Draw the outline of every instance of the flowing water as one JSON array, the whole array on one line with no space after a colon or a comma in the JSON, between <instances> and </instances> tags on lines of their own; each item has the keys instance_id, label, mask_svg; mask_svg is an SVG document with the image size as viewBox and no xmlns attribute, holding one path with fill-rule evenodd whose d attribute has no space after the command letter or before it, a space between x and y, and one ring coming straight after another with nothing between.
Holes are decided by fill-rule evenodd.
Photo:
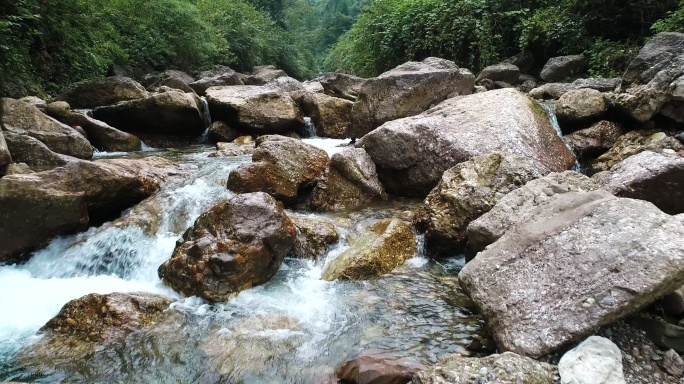
<instances>
[{"instance_id":1,"label":"flowing water","mask_svg":"<svg viewBox=\"0 0 684 384\"><path fill-rule=\"evenodd\" d=\"M444 354L457 351L467 353L466 348L483 333L481 319L471 313L471 304L458 286L457 275L463 259L432 261L420 255L393 272L377 279L359 282L327 282L320 279L325 262L346 249L347 240L357 231L375 221L415 207L416 201L396 200L358 211L323 215L336 222L342 238L319 262L288 258L274 278L266 284L243 292L230 301L213 305L197 298L183 298L162 284L157 275L157 267L171 255L177 239L201 213L218 200L232 195L225 187L230 170L249 160L248 156L232 158L208 158L208 148L197 146L179 150L151 150L125 156L130 157L163 156L192 168L192 176L179 185L169 186L153 197L124 213L120 219L80 234L55 239L45 248L36 252L27 264L0 266L0 380L25 380L33 382L234 383L308 383L325 381L347 359L372 351L408 357L425 364L433 363ZM30 357L31 346L41 337L36 333L67 301L92 293L131 292L136 291L160 293L175 300L160 322L152 329L134 333L114 346L102 346L76 358L55 357L36 359ZM334 153L342 141L310 139L311 143ZM100 157L121 155L101 153Z\"/></svg>"}]
</instances>

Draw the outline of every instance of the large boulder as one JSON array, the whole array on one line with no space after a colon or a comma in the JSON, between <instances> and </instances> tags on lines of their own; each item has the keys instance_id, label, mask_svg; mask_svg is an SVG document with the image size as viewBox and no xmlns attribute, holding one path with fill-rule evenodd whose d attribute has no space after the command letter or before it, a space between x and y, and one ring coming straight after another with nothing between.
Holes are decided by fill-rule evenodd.
<instances>
[{"instance_id":1,"label":"large boulder","mask_svg":"<svg viewBox=\"0 0 684 384\"><path fill-rule=\"evenodd\" d=\"M454 62L443 59L430 57L420 62L408 62L363 83L352 112L352 137L360 137L389 121L418 114L453 95L466 95L471 94L474 88L474 75L466 69L458 68Z\"/></svg>"},{"instance_id":2,"label":"large boulder","mask_svg":"<svg viewBox=\"0 0 684 384\"><path fill-rule=\"evenodd\" d=\"M254 67L251 74L243 80L244 84L249 85L255 85L260 86L272 82L281 77L286 77L288 76L286 72L282 70L278 69L272 65L266 65L264 66L258 66Z\"/></svg>"},{"instance_id":3,"label":"large boulder","mask_svg":"<svg viewBox=\"0 0 684 384\"><path fill-rule=\"evenodd\" d=\"M44 114L35 107L14 99L4 98L2 101L2 122L5 129L17 134L30 136L44 143L48 148L54 152L83 159L88 159L92 158L93 152L93 148L86 138L71 127L67 126Z\"/></svg>"},{"instance_id":4,"label":"large boulder","mask_svg":"<svg viewBox=\"0 0 684 384\"><path fill-rule=\"evenodd\" d=\"M651 202L664 212L674 215L684 213L684 158L674 154L665 154L646 151L630 157L619 163L610 170L596 174L593 178L601 187L617 196L645 200Z\"/></svg>"},{"instance_id":5,"label":"large boulder","mask_svg":"<svg viewBox=\"0 0 684 384\"><path fill-rule=\"evenodd\" d=\"M590 165L593 172L598 172L610 170L611 168L629 157L645 151L650 151L658 153L665 151L675 151L684 150L684 145L674 137L663 132L651 131L632 131L618 138L610 150L600 156Z\"/></svg>"},{"instance_id":6,"label":"large boulder","mask_svg":"<svg viewBox=\"0 0 684 384\"><path fill-rule=\"evenodd\" d=\"M369 155L361 148L347 148L332 156L330 163L312 193L310 205L313 210L322 211L334 211L359 208L376 200L386 199L386 195L377 175L375 165Z\"/></svg>"},{"instance_id":7,"label":"large boulder","mask_svg":"<svg viewBox=\"0 0 684 384\"><path fill-rule=\"evenodd\" d=\"M561 378L561 384L593 384L597 383L608 384L626 384L622 366L622 353L618 347L610 340L599 336L591 336L574 348L563 355L559 362L558 367L559 374Z\"/></svg>"},{"instance_id":8,"label":"large boulder","mask_svg":"<svg viewBox=\"0 0 684 384\"><path fill-rule=\"evenodd\" d=\"M244 85L242 80L244 76L227 67L219 66L213 70L204 72L201 74L199 79L193 82L189 83L189 87L193 89L199 96L205 96L207 88L218 86L225 86Z\"/></svg>"},{"instance_id":9,"label":"large boulder","mask_svg":"<svg viewBox=\"0 0 684 384\"><path fill-rule=\"evenodd\" d=\"M163 74L161 85L167 87L185 92L191 92L195 91L188 85L193 82L194 82L194 78L188 74L182 71L176 70L166 70Z\"/></svg>"},{"instance_id":10,"label":"large boulder","mask_svg":"<svg viewBox=\"0 0 684 384\"><path fill-rule=\"evenodd\" d=\"M466 244L466 229L471 222L491 209L506 194L525 185L528 181L542 177L548 172L541 168L531 159L524 156L498 153L493 153L486 156L480 156L455 166L444 173L440 182L427 197L417 216L418 226L425 230L425 246L431 256L453 256L463 252Z\"/></svg>"},{"instance_id":11,"label":"large boulder","mask_svg":"<svg viewBox=\"0 0 684 384\"><path fill-rule=\"evenodd\" d=\"M12 162L12 158L2 130L0 130L0 178L4 173L6 167Z\"/></svg>"},{"instance_id":12,"label":"large boulder","mask_svg":"<svg viewBox=\"0 0 684 384\"><path fill-rule=\"evenodd\" d=\"M299 258L316 260L320 257L324 255L329 245L336 243L339 239L339 235L334 224L331 220L317 216L293 213L288 213L288 217L292 220L297 230L297 236L295 240L293 251L294 255Z\"/></svg>"},{"instance_id":13,"label":"large boulder","mask_svg":"<svg viewBox=\"0 0 684 384\"><path fill-rule=\"evenodd\" d=\"M591 125L590 127L576 131L564 137L565 141L573 150L579 158L585 159L597 157L612 148L620 136L622 136L625 132L622 124L610 121L602 120Z\"/></svg>"},{"instance_id":14,"label":"large boulder","mask_svg":"<svg viewBox=\"0 0 684 384\"><path fill-rule=\"evenodd\" d=\"M310 116L315 128L317 136L343 139L350 138L352 115L353 102L340 98L332 97L325 94L317 93L311 93L302 98L301 106L305 115Z\"/></svg>"},{"instance_id":15,"label":"large boulder","mask_svg":"<svg viewBox=\"0 0 684 384\"><path fill-rule=\"evenodd\" d=\"M85 114L71 111L69 106L66 102L60 101L50 104L47 108L47 112L53 117L68 125L81 127L86 133L89 141L97 150L115 152L120 151L125 152L136 151L141 149L142 144L139 138L129 133L124 132L112 127L101 121L92 118Z\"/></svg>"},{"instance_id":16,"label":"large boulder","mask_svg":"<svg viewBox=\"0 0 684 384\"><path fill-rule=\"evenodd\" d=\"M341 253L326 265L322 274L322 279L330 281L339 279L348 280L359 280L373 278L389 272L401 265L408 259L416 256L416 242L415 235L409 226L400 219L385 219L374 224L365 230L351 238L350 248Z\"/></svg>"},{"instance_id":17,"label":"large boulder","mask_svg":"<svg viewBox=\"0 0 684 384\"><path fill-rule=\"evenodd\" d=\"M583 89L593 89L602 92L612 92L620 85L620 78L588 78L586 79L578 79L571 83L546 83L529 91L530 97L537 99L558 99L566 93L572 91Z\"/></svg>"},{"instance_id":18,"label":"large boulder","mask_svg":"<svg viewBox=\"0 0 684 384\"><path fill-rule=\"evenodd\" d=\"M547 114L538 104L523 94L513 89L503 89L457 98L452 98L419 115L389 122L357 141L356 145L365 149L376 164L379 177L387 192L403 196L424 197L437 185L444 171L471 158L499 151L528 157L534 160L535 164L550 171L562 171L573 167L576 159L551 125Z\"/></svg>"},{"instance_id":19,"label":"large boulder","mask_svg":"<svg viewBox=\"0 0 684 384\"><path fill-rule=\"evenodd\" d=\"M585 79L578 79L573 81L572 85L581 89L593 89L600 92L614 92L621 82L621 78L587 78Z\"/></svg>"},{"instance_id":20,"label":"large boulder","mask_svg":"<svg viewBox=\"0 0 684 384\"><path fill-rule=\"evenodd\" d=\"M362 85L367 80L365 79L342 73L333 73L326 74L318 80L324 89L324 93L333 97L341 98L352 101L356 101Z\"/></svg>"},{"instance_id":21,"label":"large boulder","mask_svg":"<svg viewBox=\"0 0 684 384\"><path fill-rule=\"evenodd\" d=\"M74 108L81 108L90 109L101 106L116 104L120 102L145 98L149 96L144 87L132 79L125 77L115 76L93 81L88 81L74 84L68 87L57 99L65 101Z\"/></svg>"},{"instance_id":22,"label":"large boulder","mask_svg":"<svg viewBox=\"0 0 684 384\"><path fill-rule=\"evenodd\" d=\"M562 56L549 59L543 68L540 74L541 79L547 82L555 82L560 81L570 76L584 73L588 67L588 62L582 55L570 55L568 56Z\"/></svg>"},{"instance_id":23,"label":"large boulder","mask_svg":"<svg viewBox=\"0 0 684 384\"><path fill-rule=\"evenodd\" d=\"M633 61L629 65L623 76L621 86L622 93L618 94L615 100L616 106L620 108L627 114L638 121L645 122L649 120L667 104L673 101L684 101L684 33L665 32L658 34L647 42Z\"/></svg>"},{"instance_id":24,"label":"large boulder","mask_svg":"<svg viewBox=\"0 0 684 384\"><path fill-rule=\"evenodd\" d=\"M557 368L546 363L536 361L528 357L521 356L510 352L500 353L481 358L464 357L459 354L445 355L436 366L430 369L417 373L412 382L414 384L469 384L480 383L513 384L553 384L557 375Z\"/></svg>"},{"instance_id":25,"label":"large boulder","mask_svg":"<svg viewBox=\"0 0 684 384\"><path fill-rule=\"evenodd\" d=\"M491 210L469 224L466 233L468 241L468 255L472 256L481 251L504 235L507 231L520 223L524 223L534 215L536 207L549 201L559 194L571 192L586 192L598 189L598 185L588 177L573 171L567 171L560 173L552 173L538 179L533 180L521 187L510 192L501 198Z\"/></svg>"},{"instance_id":26,"label":"large boulder","mask_svg":"<svg viewBox=\"0 0 684 384\"><path fill-rule=\"evenodd\" d=\"M222 142L230 142L241 136L241 132L234 127L222 121L213 121L208 129L208 137L210 141L215 143Z\"/></svg>"},{"instance_id":27,"label":"large boulder","mask_svg":"<svg viewBox=\"0 0 684 384\"><path fill-rule=\"evenodd\" d=\"M485 319L500 350L511 351L533 357L541 357L590 334L594 330L628 316L682 285L684 281L684 227L679 220L662 212L649 202L615 197L606 191L599 191L561 194L539 207L530 219L510 230L465 266L459 274L459 281Z\"/></svg>"},{"instance_id":28,"label":"large boulder","mask_svg":"<svg viewBox=\"0 0 684 384\"><path fill-rule=\"evenodd\" d=\"M0 249L0 260L19 257L43 245L54 236L68 234L84 228L90 223L100 223L116 217L124 210L150 196L174 176L184 173L183 169L166 160L154 156L139 160L121 159L98 160L94 162L82 161L69 162L65 166L38 173L9 175L0 179L0 236L3 240L3 245Z\"/></svg>"},{"instance_id":29,"label":"large boulder","mask_svg":"<svg viewBox=\"0 0 684 384\"><path fill-rule=\"evenodd\" d=\"M555 110L558 121L564 130L568 130L568 128L575 128L579 125L595 122L605 115L608 110L608 105L602 93L593 89L584 88L578 90L570 91L561 96L555 103Z\"/></svg>"},{"instance_id":30,"label":"large boulder","mask_svg":"<svg viewBox=\"0 0 684 384\"><path fill-rule=\"evenodd\" d=\"M281 136L271 137L261 137L252 158L252 163L241 165L230 173L228 183L228 189L238 193L255 192L259 191L268 193L277 199L290 204L297 199L300 189L312 188L324 170L329 160L325 151L296 139Z\"/></svg>"},{"instance_id":31,"label":"large boulder","mask_svg":"<svg viewBox=\"0 0 684 384\"><path fill-rule=\"evenodd\" d=\"M211 114L213 119L223 121L235 127L246 131L260 134L269 133L280 133L290 131L302 131L304 124L302 113L292 98L281 90L276 88L256 86L228 86L209 88L206 92Z\"/></svg>"},{"instance_id":32,"label":"large boulder","mask_svg":"<svg viewBox=\"0 0 684 384\"><path fill-rule=\"evenodd\" d=\"M477 83L484 79L489 79L495 82L498 81L502 81L510 84L514 84L518 82L520 75L520 69L516 65L508 63L498 63L500 64L491 65L484 68L480 73L475 81Z\"/></svg>"},{"instance_id":33,"label":"large boulder","mask_svg":"<svg viewBox=\"0 0 684 384\"><path fill-rule=\"evenodd\" d=\"M126 132L135 132L174 135L201 135L206 129L206 123L202 101L194 94L171 91L157 94L143 99L123 102L114 105L95 108L92 113L95 118Z\"/></svg>"},{"instance_id":34,"label":"large boulder","mask_svg":"<svg viewBox=\"0 0 684 384\"><path fill-rule=\"evenodd\" d=\"M7 145L13 155L12 158L14 162L20 163L24 163L37 170L45 170L59 166L63 166L72 161L76 161L76 159L65 155L58 154L52 151L42 142L30 136L14 133L9 131L4 133Z\"/></svg>"},{"instance_id":35,"label":"large boulder","mask_svg":"<svg viewBox=\"0 0 684 384\"><path fill-rule=\"evenodd\" d=\"M237 196L229 200L222 200L200 216L191 228L187 230L177 245L171 258L160 266L158 272L163 282L185 296L199 296L213 302L226 301L241 291L266 282L278 271L285 257L292 248L296 234L295 226L284 213L282 207L271 197L264 193L251 193Z\"/></svg>"},{"instance_id":36,"label":"large boulder","mask_svg":"<svg viewBox=\"0 0 684 384\"><path fill-rule=\"evenodd\" d=\"M536 61L533 55L530 51L524 50L517 54L506 59L501 62L504 63L508 63L514 65L519 68L519 72L527 73L535 66Z\"/></svg>"}]
</instances>

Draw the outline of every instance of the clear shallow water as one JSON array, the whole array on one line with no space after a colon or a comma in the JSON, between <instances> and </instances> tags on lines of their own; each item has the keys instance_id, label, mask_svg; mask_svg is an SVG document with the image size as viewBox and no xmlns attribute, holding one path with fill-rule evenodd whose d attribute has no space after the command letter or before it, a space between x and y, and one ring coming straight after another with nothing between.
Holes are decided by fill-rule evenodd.
<instances>
[{"instance_id":1,"label":"clear shallow water","mask_svg":"<svg viewBox=\"0 0 684 384\"><path fill-rule=\"evenodd\" d=\"M20 266L0 266L0 380L21 379L42 382L179 382L308 383L327 379L343 361L369 350L382 351L414 358L417 362L432 363L445 353L464 350L481 331L481 320L469 312L470 303L460 290L456 276L463 260L456 259L438 263L419 256L392 273L375 280L360 282L326 282L319 279L326 259L315 262L288 258L270 283L243 292L230 302L211 305L197 298L182 298L163 285L157 276L157 267L171 255L176 240L202 212L218 200L232 195L224 187L230 170L250 158L207 158L206 148L194 147L183 150L160 150L129 155L134 157L152 154L167 157L193 168L192 176L183 184L171 187L130 210L116 221L77 235L55 239L48 247L35 253L29 262ZM118 345L99 348L78 359L32 359L16 352L23 348L28 351L37 331L68 301L90 293L130 292L134 291L162 293L175 301L156 328L132 334ZM328 259L346 249L346 239L373 221L393 216L416 205L415 201L399 200L358 211L324 215L335 221L343 240L329 250ZM318 145L331 151L338 144L315 138Z\"/></svg>"}]
</instances>

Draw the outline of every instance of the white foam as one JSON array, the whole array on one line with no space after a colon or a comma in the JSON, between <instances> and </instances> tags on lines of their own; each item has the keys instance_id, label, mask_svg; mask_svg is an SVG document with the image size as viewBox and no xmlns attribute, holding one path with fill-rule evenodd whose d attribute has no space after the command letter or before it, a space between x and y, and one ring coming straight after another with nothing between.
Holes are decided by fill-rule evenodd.
<instances>
[{"instance_id":1,"label":"white foam","mask_svg":"<svg viewBox=\"0 0 684 384\"><path fill-rule=\"evenodd\" d=\"M341 151L347 147L342 145L348 144L351 141L348 139L337 139L323 138L318 137L314 138L306 138L301 140L308 144L312 145L321 149L325 150L328 154L330 156Z\"/></svg>"}]
</instances>

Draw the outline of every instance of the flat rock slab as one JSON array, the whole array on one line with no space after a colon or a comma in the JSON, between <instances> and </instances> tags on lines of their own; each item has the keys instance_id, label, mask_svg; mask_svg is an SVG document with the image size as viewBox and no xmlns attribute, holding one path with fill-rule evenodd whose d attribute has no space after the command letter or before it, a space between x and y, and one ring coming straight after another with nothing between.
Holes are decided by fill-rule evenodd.
<instances>
[{"instance_id":1,"label":"flat rock slab","mask_svg":"<svg viewBox=\"0 0 684 384\"><path fill-rule=\"evenodd\" d=\"M485 318L500 349L535 357L541 357L589 334L598 327L609 324L635 312L682 285L684 281L684 227L678 219L664 213L648 202L616 197L605 191L599 191L562 194L538 208L537 214L508 232L464 267L459 276L461 285L470 296Z\"/></svg>"}]
</instances>

